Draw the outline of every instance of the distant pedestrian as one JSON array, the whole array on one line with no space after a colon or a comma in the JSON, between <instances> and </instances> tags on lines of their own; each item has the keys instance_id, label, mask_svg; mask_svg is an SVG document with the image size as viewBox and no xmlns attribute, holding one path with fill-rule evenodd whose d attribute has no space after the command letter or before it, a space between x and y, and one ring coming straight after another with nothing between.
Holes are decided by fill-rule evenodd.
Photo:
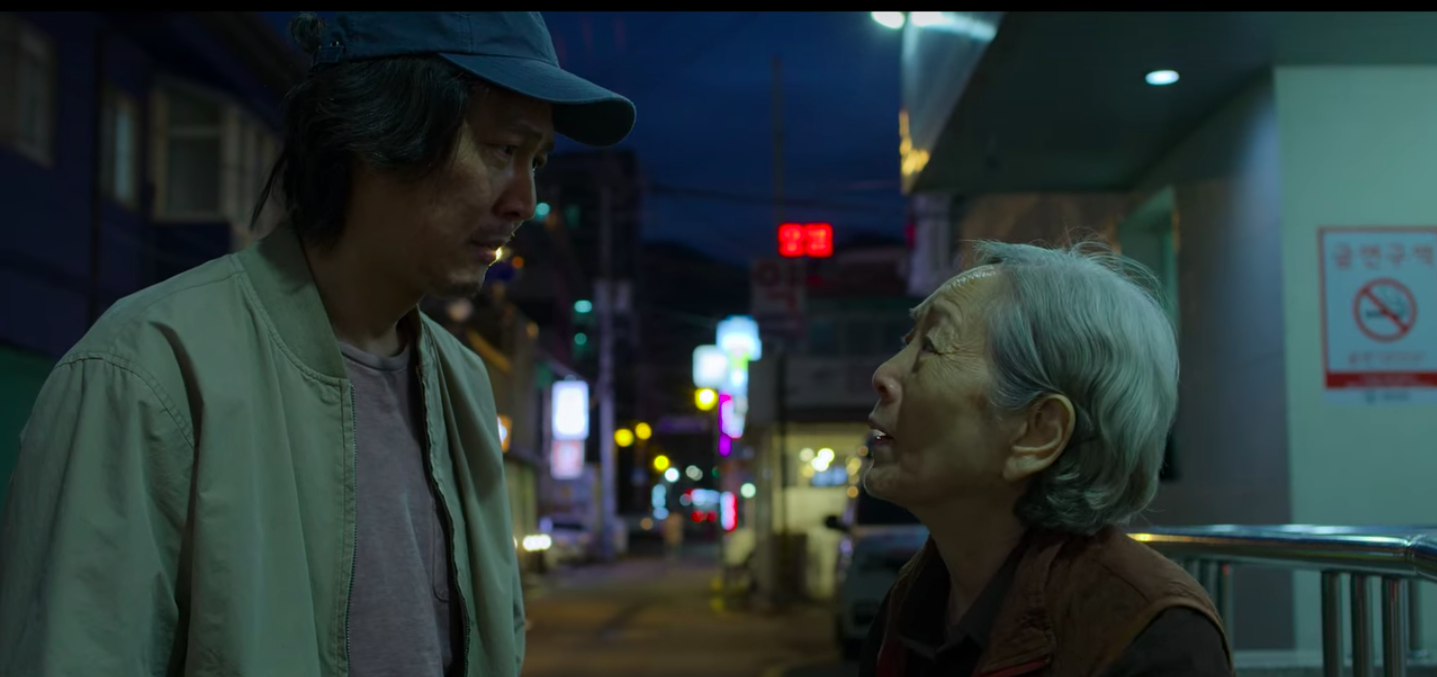
<instances>
[{"instance_id":1,"label":"distant pedestrian","mask_svg":"<svg viewBox=\"0 0 1437 677\"><path fill-rule=\"evenodd\" d=\"M670 513L664 522L664 531L665 553L666 558L671 564L679 561L681 557L685 525L684 519L678 513Z\"/></svg>"},{"instance_id":2,"label":"distant pedestrian","mask_svg":"<svg viewBox=\"0 0 1437 677\"><path fill-rule=\"evenodd\" d=\"M1222 622L1202 587L1176 564L1115 528L1146 507L1156 492L1167 436L1177 408L1178 358L1173 328L1158 301L1122 273L1131 263L1094 245L1055 250L1019 244L977 243L980 265L950 280L918 306L907 346L878 369L872 380L879 398L870 420L878 438L870 445L874 464L863 479L867 491L910 510L931 532L926 546L903 570L881 606L863 651L859 675L886 677L932 675L1231 676L1231 656Z\"/></svg>"},{"instance_id":3,"label":"distant pedestrian","mask_svg":"<svg viewBox=\"0 0 1437 677\"><path fill-rule=\"evenodd\" d=\"M470 296L478 291L497 252L536 211L534 172L545 163L557 133L589 145L610 146L629 134L635 115L629 100L561 70L539 12L358 12L340 14L327 26L312 14L295 19L290 30L314 63L286 100L284 148L269 180L286 212L282 226L255 244L117 302L57 365L44 386L25 429L0 533L0 676L137 675L518 677L524 655L525 621L492 385L482 360L417 309L425 295Z\"/></svg>"}]
</instances>

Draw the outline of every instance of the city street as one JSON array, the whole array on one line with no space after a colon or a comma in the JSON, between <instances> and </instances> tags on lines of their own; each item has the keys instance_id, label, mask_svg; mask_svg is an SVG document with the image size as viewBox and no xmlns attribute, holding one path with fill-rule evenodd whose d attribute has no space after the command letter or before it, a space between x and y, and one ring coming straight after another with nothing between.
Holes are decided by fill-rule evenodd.
<instances>
[{"instance_id":1,"label":"city street","mask_svg":"<svg viewBox=\"0 0 1437 677\"><path fill-rule=\"evenodd\" d=\"M777 616L726 608L714 592L715 574L714 558L701 551L672 566L658 558L629 560L615 565L590 567L552 575L547 583L530 591L529 614L531 624L524 670L525 677L675 676L692 677L777 677L781 675L844 675L843 671L815 671L808 666L838 664L827 615L820 607L802 607Z\"/></svg>"}]
</instances>

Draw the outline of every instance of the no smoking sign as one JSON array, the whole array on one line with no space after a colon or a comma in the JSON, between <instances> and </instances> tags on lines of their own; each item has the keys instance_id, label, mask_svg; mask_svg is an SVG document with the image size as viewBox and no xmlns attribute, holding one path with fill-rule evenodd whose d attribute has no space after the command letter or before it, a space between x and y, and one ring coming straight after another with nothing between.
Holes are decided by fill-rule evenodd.
<instances>
[{"instance_id":1,"label":"no smoking sign","mask_svg":"<svg viewBox=\"0 0 1437 677\"><path fill-rule=\"evenodd\" d=\"M1353 306L1354 319L1362 333L1376 341L1387 343L1399 340L1412 331L1416 318L1416 302L1412 291L1400 282L1383 277L1363 285L1356 296Z\"/></svg>"},{"instance_id":2,"label":"no smoking sign","mask_svg":"<svg viewBox=\"0 0 1437 677\"><path fill-rule=\"evenodd\" d=\"M1437 228L1322 228L1319 234L1321 261L1320 269L1325 388L1330 401L1352 403L1437 402L1437 315Z\"/></svg>"}]
</instances>

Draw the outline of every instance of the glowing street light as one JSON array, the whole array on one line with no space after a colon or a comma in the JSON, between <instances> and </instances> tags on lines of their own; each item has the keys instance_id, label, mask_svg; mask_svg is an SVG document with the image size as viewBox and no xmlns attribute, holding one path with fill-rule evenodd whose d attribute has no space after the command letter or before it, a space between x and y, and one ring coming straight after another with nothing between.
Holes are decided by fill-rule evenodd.
<instances>
[{"instance_id":1,"label":"glowing street light","mask_svg":"<svg viewBox=\"0 0 1437 677\"><path fill-rule=\"evenodd\" d=\"M679 472L676 468L670 467L664 473L664 479L670 483L678 482L679 478Z\"/></svg>"},{"instance_id":2,"label":"glowing street light","mask_svg":"<svg viewBox=\"0 0 1437 677\"><path fill-rule=\"evenodd\" d=\"M693 353L692 375L694 386L702 388L718 388L724 385L728 379L730 370L730 357L723 349L716 345L704 345L696 347Z\"/></svg>"},{"instance_id":3,"label":"glowing street light","mask_svg":"<svg viewBox=\"0 0 1437 677\"><path fill-rule=\"evenodd\" d=\"M653 459L653 468L657 471L662 472L667 470L670 468L671 462L669 458L665 455L660 454Z\"/></svg>"},{"instance_id":4,"label":"glowing street light","mask_svg":"<svg viewBox=\"0 0 1437 677\"><path fill-rule=\"evenodd\" d=\"M718 395L716 391L711 388L702 388L695 391L695 405L701 411L712 411L718 402Z\"/></svg>"},{"instance_id":5,"label":"glowing street light","mask_svg":"<svg viewBox=\"0 0 1437 677\"><path fill-rule=\"evenodd\" d=\"M887 28L896 30L901 28L905 25L906 18L903 12L871 12L870 14L872 19L879 24Z\"/></svg>"},{"instance_id":6,"label":"glowing street light","mask_svg":"<svg viewBox=\"0 0 1437 677\"><path fill-rule=\"evenodd\" d=\"M1164 86L1176 83L1180 78L1179 74L1173 70L1156 70L1148 73L1145 77L1145 81L1149 84L1155 86Z\"/></svg>"},{"instance_id":7,"label":"glowing street light","mask_svg":"<svg viewBox=\"0 0 1437 677\"><path fill-rule=\"evenodd\" d=\"M635 437L633 432L625 428L622 428L615 431L614 436L615 443L620 447L629 447L634 443Z\"/></svg>"},{"instance_id":8,"label":"glowing street light","mask_svg":"<svg viewBox=\"0 0 1437 677\"><path fill-rule=\"evenodd\" d=\"M635 436L640 440L648 440L652 435L652 429L647 423L642 422L635 424L634 431Z\"/></svg>"}]
</instances>

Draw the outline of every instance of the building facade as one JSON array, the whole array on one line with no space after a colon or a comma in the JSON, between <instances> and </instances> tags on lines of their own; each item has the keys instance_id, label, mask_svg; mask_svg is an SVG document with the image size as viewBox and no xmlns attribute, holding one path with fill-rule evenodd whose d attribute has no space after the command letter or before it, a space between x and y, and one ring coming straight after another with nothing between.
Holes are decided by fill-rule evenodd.
<instances>
[{"instance_id":1,"label":"building facade","mask_svg":"<svg viewBox=\"0 0 1437 677\"><path fill-rule=\"evenodd\" d=\"M1415 317L1437 299L1437 274L1427 275L1437 213L1428 185L1437 167L1437 46L1425 36L1437 29L1437 15L1361 12L985 13L943 12L903 28L904 111L900 117L902 177L916 212L913 286L919 292L963 264L960 241L987 233L1009 240L1062 240L1070 224L1096 232L1155 272L1177 328L1183 372L1172 453L1178 476L1162 488L1147 519L1154 524L1408 524L1422 521L1433 507L1425 480L1437 467L1424 450L1436 434L1433 335ZM1315 650L1320 644L1317 575L1239 568L1235 578L1234 638L1238 648ZM1025 200L1070 204L1019 235L999 226L1019 219ZM1423 611L1437 612L1437 595L1424 585ZM1427 646L1437 637L1431 624L1422 629Z\"/></svg>"},{"instance_id":2,"label":"building facade","mask_svg":"<svg viewBox=\"0 0 1437 677\"><path fill-rule=\"evenodd\" d=\"M908 253L901 243L871 242L843 246L829 259L803 260L801 325L786 325L791 335L766 337L763 359L750 364L748 418L743 439L755 449L757 495L742 508L751 513L761 589L770 599L784 590L814 599L827 599L832 593L839 535L825 527L825 517L842 514L847 501L856 495L869 427L866 421L877 399L872 383L873 371L902 348L902 338L913 326L909 313L918 300L905 293ZM754 298L762 298L761 280L755 280Z\"/></svg>"}]
</instances>

